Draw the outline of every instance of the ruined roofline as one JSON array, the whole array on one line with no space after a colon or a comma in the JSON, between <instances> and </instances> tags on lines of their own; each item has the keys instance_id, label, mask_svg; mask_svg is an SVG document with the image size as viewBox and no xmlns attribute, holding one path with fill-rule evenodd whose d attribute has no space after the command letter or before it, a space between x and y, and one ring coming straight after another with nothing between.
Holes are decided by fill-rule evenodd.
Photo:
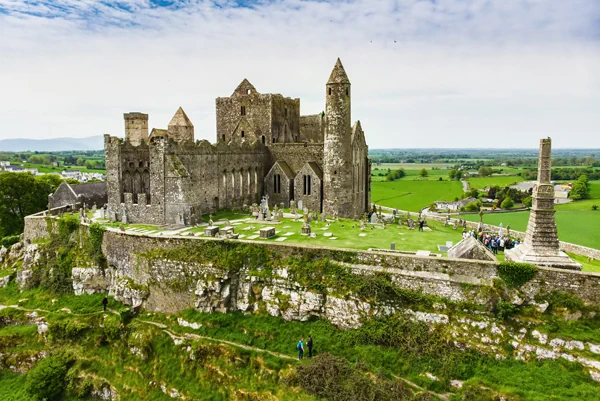
<instances>
[{"instance_id":1,"label":"ruined roofline","mask_svg":"<svg viewBox=\"0 0 600 401\"><path fill-rule=\"evenodd\" d=\"M224 97L222 96L218 97L215 99L216 103L225 101L229 101L233 99L243 98L245 96L257 96L260 98L267 98L270 100L275 97L280 98L285 100L289 100L297 102L300 102L300 98L295 98L287 96L285 96L279 93L255 93L257 94L245 95L240 95Z\"/></svg>"}]
</instances>

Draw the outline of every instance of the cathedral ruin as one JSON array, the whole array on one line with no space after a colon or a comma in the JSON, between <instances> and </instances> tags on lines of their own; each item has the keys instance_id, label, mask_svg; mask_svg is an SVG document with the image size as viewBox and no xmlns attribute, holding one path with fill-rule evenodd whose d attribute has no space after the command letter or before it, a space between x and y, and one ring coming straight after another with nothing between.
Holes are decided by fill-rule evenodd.
<instances>
[{"instance_id":1,"label":"cathedral ruin","mask_svg":"<svg viewBox=\"0 0 600 401\"><path fill-rule=\"evenodd\" d=\"M166 129L152 129L148 135L148 114L125 113L125 139L105 135L105 148L108 198L107 215L110 220L132 223L193 225L199 223L202 215L224 209L240 208L256 203L266 194L273 203L289 206L291 200L302 201L303 206L311 210L351 218L359 217L368 210L370 202L370 163L365 136L359 120L352 124L351 113L351 84L339 58L325 86L325 111L315 115L300 116L300 99L285 97L279 94L261 94L246 78L240 83L231 96L216 98L217 135L215 145L205 140L194 141L194 126L184 111L179 108Z\"/></svg>"}]
</instances>

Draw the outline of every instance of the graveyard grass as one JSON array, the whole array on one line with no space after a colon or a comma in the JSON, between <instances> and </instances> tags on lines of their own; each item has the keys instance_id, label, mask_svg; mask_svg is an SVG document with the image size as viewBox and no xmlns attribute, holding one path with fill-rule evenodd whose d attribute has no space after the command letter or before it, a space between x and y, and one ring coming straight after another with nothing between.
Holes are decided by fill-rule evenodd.
<instances>
[{"instance_id":1,"label":"graveyard grass","mask_svg":"<svg viewBox=\"0 0 600 401\"><path fill-rule=\"evenodd\" d=\"M460 230L455 230L451 227L445 227L442 223L427 221L431 231L419 232L417 228L409 230L404 220L407 216L403 215L403 227L399 229L397 224L388 224L384 230L380 224L374 226L368 223L366 230L361 232L359 222L347 219L342 219L331 222L329 228L325 231L326 223L320 221L311 223L312 233L316 234L317 238L311 238L300 234L303 223L302 219L295 220L286 218L278 224L260 224L256 221L247 222L235 225L235 233L244 235L243 241L253 235L257 235L260 229L266 227L276 227L276 236L269 239L256 238L255 241L280 242L276 239L287 238L280 243L287 244L295 244L364 250L371 248L390 249L390 244L394 243L397 250L415 252L419 250L425 250L434 253L443 253L438 250L438 245L445 245L447 241L451 241L455 244L462 239ZM229 213L227 217L232 220L249 218L248 214L242 213ZM183 231L182 234L203 232L204 226ZM326 237L324 233L331 233L332 237ZM412 217L415 221L418 216L413 213ZM293 233L292 235L284 236L288 233ZM361 238L360 233L366 234Z\"/></svg>"},{"instance_id":2,"label":"graveyard grass","mask_svg":"<svg viewBox=\"0 0 600 401\"><path fill-rule=\"evenodd\" d=\"M390 207L413 212L417 212L437 200L444 200L451 201L456 198L460 198L463 192L461 183L457 181L416 180L409 178L407 178L391 182L372 182L371 189L371 201L378 205Z\"/></svg>"}]
</instances>

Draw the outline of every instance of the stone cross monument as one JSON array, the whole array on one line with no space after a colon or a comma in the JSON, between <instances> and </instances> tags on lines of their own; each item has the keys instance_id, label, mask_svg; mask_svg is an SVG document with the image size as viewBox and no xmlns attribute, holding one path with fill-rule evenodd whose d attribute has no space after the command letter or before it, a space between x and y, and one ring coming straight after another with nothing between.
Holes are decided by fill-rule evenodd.
<instances>
[{"instance_id":1,"label":"stone cross monument","mask_svg":"<svg viewBox=\"0 0 600 401\"><path fill-rule=\"evenodd\" d=\"M532 200L532 206L524 243L512 249L505 252L506 260L518 262L524 262L542 266L577 270L581 270L581 265L572 260L565 253L560 251L555 219L554 202L554 187L551 182L551 138L540 139L540 147L538 165L538 180L533 189Z\"/></svg>"}]
</instances>

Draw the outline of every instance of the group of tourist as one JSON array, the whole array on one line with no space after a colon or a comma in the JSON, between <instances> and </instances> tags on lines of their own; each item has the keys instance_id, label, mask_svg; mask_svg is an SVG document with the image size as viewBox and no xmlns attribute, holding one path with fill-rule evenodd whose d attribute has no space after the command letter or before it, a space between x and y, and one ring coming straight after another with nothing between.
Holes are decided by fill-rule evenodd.
<instances>
[{"instance_id":1,"label":"group of tourist","mask_svg":"<svg viewBox=\"0 0 600 401\"><path fill-rule=\"evenodd\" d=\"M297 345L298 356L299 360L303 359L305 349L304 338L300 338L300 339ZM313 342L312 337L309 335L306 342L306 347L308 351L308 357L312 359Z\"/></svg>"},{"instance_id":2,"label":"group of tourist","mask_svg":"<svg viewBox=\"0 0 600 401\"><path fill-rule=\"evenodd\" d=\"M496 254L499 252L503 252L507 249L511 249L520 244L520 241L517 239L513 240L509 235L503 235L486 233L481 231L478 235L475 230L468 231L465 227L462 234L463 239L467 238L470 236L477 239L489 249L492 253Z\"/></svg>"}]
</instances>

